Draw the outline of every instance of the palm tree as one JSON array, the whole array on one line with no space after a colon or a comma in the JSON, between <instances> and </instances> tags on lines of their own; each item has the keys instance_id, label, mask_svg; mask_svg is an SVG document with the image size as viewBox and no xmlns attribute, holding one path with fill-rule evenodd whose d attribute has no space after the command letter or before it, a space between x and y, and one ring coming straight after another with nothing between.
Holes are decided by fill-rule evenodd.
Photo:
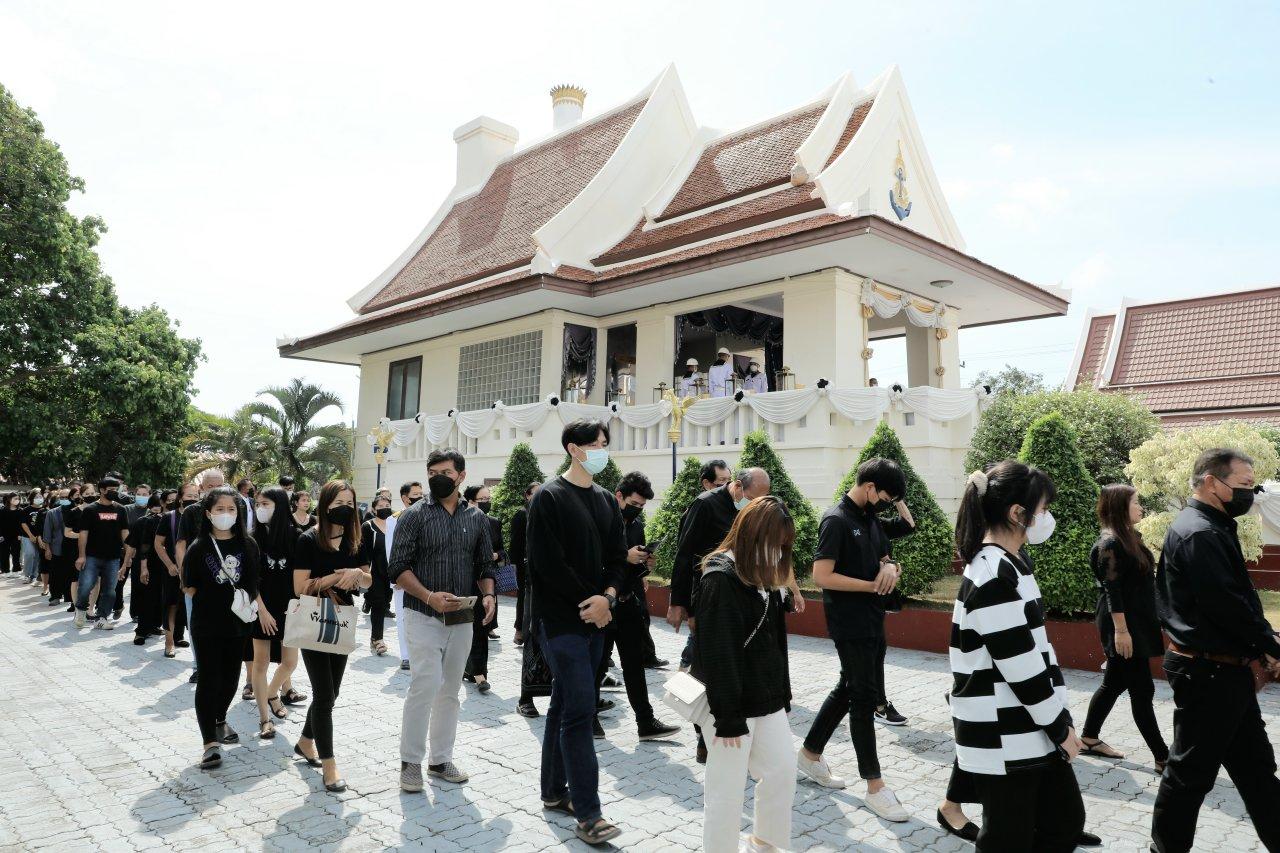
<instances>
[{"instance_id":1,"label":"palm tree","mask_svg":"<svg viewBox=\"0 0 1280 853\"><path fill-rule=\"evenodd\" d=\"M287 386L274 386L263 389L258 395L272 397L274 402L253 402L244 407L272 436L271 454L278 473L294 476L300 487L310 479L321 480L333 476L333 443L338 442L350 447L350 429L340 424L319 425L312 421L329 407L335 407L341 412L343 408L340 398L335 394L295 377Z\"/></svg>"},{"instance_id":2,"label":"palm tree","mask_svg":"<svg viewBox=\"0 0 1280 853\"><path fill-rule=\"evenodd\" d=\"M242 476L256 477L272 465L274 437L270 430L252 417L254 413L247 404L238 410L228 419L199 412L195 413L197 428L184 442L184 448L188 453L189 461L186 475L187 479L213 468L221 468L232 484Z\"/></svg>"}]
</instances>

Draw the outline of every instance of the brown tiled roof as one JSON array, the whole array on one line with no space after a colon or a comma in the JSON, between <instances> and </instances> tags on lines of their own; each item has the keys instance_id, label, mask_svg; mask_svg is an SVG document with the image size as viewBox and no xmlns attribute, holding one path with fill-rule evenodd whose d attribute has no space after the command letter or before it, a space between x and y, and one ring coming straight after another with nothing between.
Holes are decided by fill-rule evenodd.
<instances>
[{"instance_id":1,"label":"brown tiled roof","mask_svg":"<svg viewBox=\"0 0 1280 853\"><path fill-rule=\"evenodd\" d=\"M1259 425L1268 425L1280 427L1280 406L1275 408L1240 412L1215 412L1211 413L1160 415L1161 426L1178 429L1215 425L1232 420L1240 420Z\"/></svg>"},{"instance_id":2,"label":"brown tiled roof","mask_svg":"<svg viewBox=\"0 0 1280 853\"><path fill-rule=\"evenodd\" d=\"M853 110L841 136L824 166L830 166L832 162L842 154L857 132L873 105L874 100L869 100L865 103L860 105Z\"/></svg>"},{"instance_id":3,"label":"brown tiled roof","mask_svg":"<svg viewBox=\"0 0 1280 853\"><path fill-rule=\"evenodd\" d=\"M712 143L705 149L684 183L656 220L668 219L789 182L791 170L795 163L795 151L811 133L826 107L824 102L747 130L732 134Z\"/></svg>"},{"instance_id":4,"label":"brown tiled roof","mask_svg":"<svg viewBox=\"0 0 1280 853\"><path fill-rule=\"evenodd\" d=\"M478 194L456 203L415 256L360 311L365 313L522 266L531 260L534 252L531 235L582 191L616 149L647 101L642 101L590 121L546 143L523 151L498 166Z\"/></svg>"},{"instance_id":5,"label":"brown tiled roof","mask_svg":"<svg viewBox=\"0 0 1280 853\"><path fill-rule=\"evenodd\" d=\"M1139 306L1127 309L1111 384L1124 385L1173 380L1239 376L1276 372L1280 365L1280 287L1206 298Z\"/></svg>"},{"instance_id":6,"label":"brown tiled roof","mask_svg":"<svg viewBox=\"0 0 1280 853\"><path fill-rule=\"evenodd\" d=\"M1110 335L1115 319L1114 315L1100 315L1092 318L1077 373L1076 388L1091 387L1094 383L1098 373L1103 364L1110 339Z\"/></svg>"},{"instance_id":7,"label":"brown tiled roof","mask_svg":"<svg viewBox=\"0 0 1280 853\"><path fill-rule=\"evenodd\" d=\"M1115 390L1139 395L1150 409L1157 412L1167 412L1208 409L1280 406L1280 372L1271 375L1233 379L1216 379L1187 382L1175 382L1122 387Z\"/></svg>"}]
</instances>

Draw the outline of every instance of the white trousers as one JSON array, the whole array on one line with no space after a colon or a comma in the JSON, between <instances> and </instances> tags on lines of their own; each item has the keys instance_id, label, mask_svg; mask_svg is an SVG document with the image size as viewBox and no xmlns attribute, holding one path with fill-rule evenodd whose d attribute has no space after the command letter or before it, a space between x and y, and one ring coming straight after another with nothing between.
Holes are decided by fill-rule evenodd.
<instances>
[{"instance_id":1,"label":"white trousers","mask_svg":"<svg viewBox=\"0 0 1280 853\"><path fill-rule=\"evenodd\" d=\"M767 716L747 719L750 734L742 737L738 748L727 746L707 730L708 757L704 778L704 852L709 853L735 853L739 850L746 777L748 773L756 780L753 821L753 833L759 838L783 850L790 849L793 805L796 785L797 758L786 712L781 710Z\"/></svg>"},{"instance_id":2,"label":"white trousers","mask_svg":"<svg viewBox=\"0 0 1280 853\"><path fill-rule=\"evenodd\" d=\"M409 660L409 656L406 632L402 621L405 610L404 603L404 590L395 586L393 596L393 606L396 617L396 627L401 661Z\"/></svg>"},{"instance_id":3,"label":"white trousers","mask_svg":"<svg viewBox=\"0 0 1280 853\"><path fill-rule=\"evenodd\" d=\"M472 645L473 625L469 622L447 626L439 619L405 607L398 618L398 627L407 638L409 660L411 665L410 682L403 709L400 752L402 761L423 764L429 732L430 750L429 766L443 764L452 760L460 708L461 678Z\"/></svg>"}]
</instances>

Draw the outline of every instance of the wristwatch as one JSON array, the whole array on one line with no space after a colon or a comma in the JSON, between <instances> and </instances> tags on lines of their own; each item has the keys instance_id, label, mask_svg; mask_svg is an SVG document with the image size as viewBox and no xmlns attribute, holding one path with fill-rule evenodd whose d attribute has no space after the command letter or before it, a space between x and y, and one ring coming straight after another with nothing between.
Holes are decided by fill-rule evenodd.
<instances>
[{"instance_id":1,"label":"wristwatch","mask_svg":"<svg viewBox=\"0 0 1280 853\"><path fill-rule=\"evenodd\" d=\"M615 609L617 602L617 598L613 595L604 592L603 597L605 597L608 603L610 610Z\"/></svg>"},{"instance_id":2,"label":"wristwatch","mask_svg":"<svg viewBox=\"0 0 1280 853\"><path fill-rule=\"evenodd\" d=\"M495 598L496 601L496 595L492 593L483 593L480 598L482 600L487 597Z\"/></svg>"}]
</instances>

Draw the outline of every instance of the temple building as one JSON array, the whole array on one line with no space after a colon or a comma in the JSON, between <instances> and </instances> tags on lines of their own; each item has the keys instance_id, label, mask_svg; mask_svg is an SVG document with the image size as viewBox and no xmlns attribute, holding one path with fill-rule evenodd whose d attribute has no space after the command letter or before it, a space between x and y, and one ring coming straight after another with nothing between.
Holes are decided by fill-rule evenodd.
<instances>
[{"instance_id":1,"label":"temple building","mask_svg":"<svg viewBox=\"0 0 1280 853\"><path fill-rule=\"evenodd\" d=\"M362 447L356 483L364 495L375 483L421 477L431 448L454 445L467 455L471 482L496 481L514 444L528 441L549 471L563 459L558 436L563 423L584 414L610 420L616 464L648 472L660 490L670 479L673 460L690 455L736 461L744 434L765 428L805 496L824 507L877 422L887 418L944 507L954 512L963 479L962 460L986 393L959 384L959 338L963 328L1065 314L1068 295L1057 287L1034 284L969 255L934 172L897 67L862 87L847 73L815 98L785 113L727 132L699 126L673 66L636 96L591 118L583 118L585 91L573 85L553 89L551 134L519 149L517 129L483 115L457 128L456 185L414 242L381 274L348 301L355 317L332 329L278 342L282 356L360 366L357 430L387 450L382 466ZM906 386L871 387L868 363L879 341L905 337ZM674 417L680 418L675 453L668 435ZM721 349L729 351L724 363L711 370Z\"/></svg>"}]
</instances>

